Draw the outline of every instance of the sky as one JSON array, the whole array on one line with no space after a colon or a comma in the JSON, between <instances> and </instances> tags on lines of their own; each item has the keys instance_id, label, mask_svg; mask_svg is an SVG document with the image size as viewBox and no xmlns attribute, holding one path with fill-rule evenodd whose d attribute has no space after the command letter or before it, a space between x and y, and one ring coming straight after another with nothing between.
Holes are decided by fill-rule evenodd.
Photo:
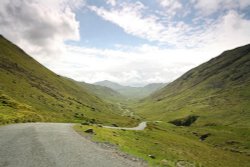
<instances>
[{"instance_id":1,"label":"sky","mask_svg":"<svg viewBox=\"0 0 250 167\"><path fill-rule=\"evenodd\" d=\"M217 56L226 50L250 43L250 0L41 0L0 0L0 33L8 39L22 48L30 55L42 64L56 73L76 80L91 83L104 80L110 80L124 85L141 86L149 83L170 82L179 77L189 70Z\"/></svg>"}]
</instances>

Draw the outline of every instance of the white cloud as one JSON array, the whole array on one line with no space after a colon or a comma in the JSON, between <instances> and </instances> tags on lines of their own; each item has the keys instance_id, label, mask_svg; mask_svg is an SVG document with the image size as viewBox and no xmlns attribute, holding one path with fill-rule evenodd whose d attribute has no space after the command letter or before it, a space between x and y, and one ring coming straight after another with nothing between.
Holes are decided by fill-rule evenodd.
<instances>
[{"instance_id":1,"label":"white cloud","mask_svg":"<svg viewBox=\"0 0 250 167\"><path fill-rule=\"evenodd\" d=\"M81 81L91 82L90 83L102 80L111 80L126 85L138 85L155 82L167 82L172 81L189 69L211 58L210 52L206 52L205 50L191 50L185 49L179 50L163 49L155 46L143 45L139 47L131 47L124 50L121 49L117 50L105 49L91 48L67 46L67 53L64 54L62 59L61 59L46 65L51 69L56 72Z\"/></svg>"},{"instance_id":2,"label":"white cloud","mask_svg":"<svg viewBox=\"0 0 250 167\"><path fill-rule=\"evenodd\" d=\"M200 13L203 15L209 15L214 13L218 11L222 11L226 9L230 9L230 10L239 8L242 9L243 9L250 6L250 1L248 0L194 0L193 2L195 6L195 8L201 11Z\"/></svg>"},{"instance_id":3,"label":"white cloud","mask_svg":"<svg viewBox=\"0 0 250 167\"><path fill-rule=\"evenodd\" d=\"M142 3L138 2L134 3L135 4L124 3L118 8L113 8L109 11L103 8L98 8L94 6L91 6L90 9L97 13L97 14L105 19L105 20L110 21L116 24L124 29L124 31L130 34L134 35L151 40L157 40L158 38L158 34L164 29L163 25L157 22L156 17L152 16L144 17L143 16L141 12L145 7Z\"/></svg>"},{"instance_id":4,"label":"white cloud","mask_svg":"<svg viewBox=\"0 0 250 167\"><path fill-rule=\"evenodd\" d=\"M184 39L180 38L191 28L183 22L169 22L166 26L161 22L159 18L154 15L146 15L148 16L143 15L143 11L147 8L143 4L137 1L136 3L123 3L118 7L113 8L110 10L105 9L102 7L99 8L95 6L90 6L90 9L100 16L104 19L120 26L126 33L142 38L146 39L150 41L155 41L172 44L177 44L183 43Z\"/></svg>"},{"instance_id":5,"label":"white cloud","mask_svg":"<svg viewBox=\"0 0 250 167\"><path fill-rule=\"evenodd\" d=\"M88 48L68 46L67 51L68 51L67 55L71 55L71 57L66 56L61 60L65 60L62 62L52 63L48 66L58 73L63 74L76 79L88 82L94 82L107 79L113 81L126 85L138 85L142 83L163 82L168 82L174 80L188 70L218 55L225 50L232 49L238 46L250 43L250 21L244 18L244 16L239 14L235 11L229 11L226 15L221 17L203 32L193 37L195 42L201 40L204 44L194 48L165 49L159 46L142 45L137 47L120 47L115 50L109 49ZM189 42L192 42L190 38Z\"/></svg>"},{"instance_id":6,"label":"white cloud","mask_svg":"<svg viewBox=\"0 0 250 167\"><path fill-rule=\"evenodd\" d=\"M174 21L168 18L165 19L153 14L143 14L148 10L143 4L139 2L131 4L132 3L123 3L119 6L110 9L106 9L102 7L91 6L90 9L104 19L113 23L119 26L127 33L151 41L156 41L163 45L170 45L179 48L193 47L194 48L205 46L225 38L236 37L239 41L228 40L227 42L231 42L235 44L240 44L249 41L247 37L249 27L247 22L250 22L233 9L243 3L242 6L247 7L248 3L242 0L237 2L229 0L225 1L220 0L216 1L215 0L207 1L195 0L196 6L205 11L210 12L218 11L219 6L223 4L223 8L232 8L232 10L226 12L217 19L204 17L195 17L194 20L198 20L202 19L204 23L192 24L188 24L182 21ZM169 8L178 9L183 7L180 5L174 5L181 2L169 0L160 0L161 5ZM241 27L233 25L233 21L237 21ZM230 20L226 19L230 15L235 15ZM233 32L237 32L237 38ZM225 20L229 20L226 23ZM230 48L232 45L228 45Z\"/></svg>"},{"instance_id":7,"label":"white cloud","mask_svg":"<svg viewBox=\"0 0 250 167\"><path fill-rule=\"evenodd\" d=\"M232 10L228 12L227 13L227 14L219 18L215 24L207 29L207 32L203 34L207 36L205 36L200 37L207 40L204 47L208 48L209 47L216 49L224 50L249 43L250 43L250 37L249 39L250 33L250 20L245 19L243 15L238 14L236 11Z\"/></svg>"},{"instance_id":8,"label":"white cloud","mask_svg":"<svg viewBox=\"0 0 250 167\"><path fill-rule=\"evenodd\" d=\"M36 57L41 60L49 59L64 52L64 41L69 40L79 40L80 37L79 32L79 22L75 18L75 14L73 10L81 6L83 1L79 0L55 0L51 1L47 0L43 1L37 0L22 0L18 1L12 0L1 0L0 5L0 33L20 46L30 54Z\"/></svg>"},{"instance_id":9,"label":"white cloud","mask_svg":"<svg viewBox=\"0 0 250 167\"><path fill-rule=\"evenodd\" d=\"M116 4L116 0L106 0L107 4L109 4L113 6L117 5Z\"/></svg>"},{"instance_id":10,"label":"white cloud","mask_svg":"<svg viewBox=\"0 0 250 167\"><path fill-rule=\"evenodd\" d=\"M175 15L178 10L182 9L183 5L182 7L182 3L179 2L179 0L158 0L161 6L165 8L163 9L166 9L167 14L173 16Z\"/></svg>"},{"instance_id":11,"label":"white cloud","mask_svg":"<svg viewBox=\"0 0 250 167\"><path fill-rule=\"evenodd\" d=\"M248 0L239 0L239 5L241 9L243 9L250 6L250 1Z\"/></svg>"}]
</instances>

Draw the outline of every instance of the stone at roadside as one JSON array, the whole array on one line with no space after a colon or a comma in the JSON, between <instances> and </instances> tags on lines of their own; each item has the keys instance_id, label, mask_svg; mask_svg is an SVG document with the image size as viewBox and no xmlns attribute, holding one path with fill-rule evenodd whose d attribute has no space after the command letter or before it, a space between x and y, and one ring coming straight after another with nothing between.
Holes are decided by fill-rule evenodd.
<instances>
[{"instance_id":1,"label":"stone at roadside","mask_svg":"<svg viewBox=\"0 0 250 167\"><path fill-rule=\"evenodd\" d=\"M100 124L97 124L98 127L104 127Z\"/></svg>"},{"instance_id":2,"label":"stone at roadside","mask_svg":"<svg viewBox=\"0 0 250 167\"><path fill-rule=\"evenodd\" d=\"M184 160L180 160L176 163L176 167L195 167L195 164Z\"/></svg>"},{"instance_id":3,"label":"stone at roadside","mask_svg":"<svg viewBox=\"0 0 250 167\"><path fill-rule=\"evenodd\" d=\"M81 125L91 125L87 122L82 122Z\"/></svg>"},{"instance_id":4,"label":"stone at roadside","mask_svg":"<svg viewBox=\"0 0 250 167\"><path fill-rule=\"evenodd\" d=\"M153 159L155 159L155 156L153 155L149 155L147 156Z\"/></svg>"},{"instance_id":5,"label":"stone at roadside","mask_svg":"<svg viewBox=\"0 0 250 167\"><path fill-rule=\"evenodd\" d=\"M169 164L168 160L164 159L160 161L160 165L166 167L170 166L169 165Z\"/></svg>"},{"instance_id":6,"label":"stone at roadside","mask_svg":"<svg viewBox=\"0 0 250 167\"><path fill-rule=\"evenodd\" d=\"M207 137L211 135L210 133L206 133L206 134L201 135L199 139L201 140L199 141L204 141Z\"/></svg>"},{"instance_id":7,"label":"stone at roadside","mask_svg":"<svg viewBox=\"0 0 250 167\"><path fill-rule=\"evenodd\" d=\"M94 132L94 130L92 129L88 129L84 131L87 133L93 134Z\"/></svg>"}]
</instances>

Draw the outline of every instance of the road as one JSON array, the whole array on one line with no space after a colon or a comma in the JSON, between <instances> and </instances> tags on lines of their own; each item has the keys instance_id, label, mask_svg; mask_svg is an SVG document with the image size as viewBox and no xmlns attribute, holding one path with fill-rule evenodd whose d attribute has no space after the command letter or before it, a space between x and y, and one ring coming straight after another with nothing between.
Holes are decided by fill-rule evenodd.
<instances>
[{"instance_id":1,"label":"road","mask_svg":"<svg viewBox=\"0 0 250 167\"><path fill-rule=\"evenodd\" d=\"M121 156L117 150L109 148L105 148L81 136L72 129L72 124L56 123L27 123L25 124L16 124L0 127L0 167L132 167L145 166L141 162Z\"/></svg>"},{"instance_id":2,"label":"road","mask_svg":"<svg viewBox=\"0 0 250 167\"><path fill-rule=\"evenodd\" d=\"M120 127L106 126L102 126L105 128L116 129L131 130L144 130L147 126L147 122L141 122L137 127L129 128L124 127Z\"/></svg>"}]
</instances>

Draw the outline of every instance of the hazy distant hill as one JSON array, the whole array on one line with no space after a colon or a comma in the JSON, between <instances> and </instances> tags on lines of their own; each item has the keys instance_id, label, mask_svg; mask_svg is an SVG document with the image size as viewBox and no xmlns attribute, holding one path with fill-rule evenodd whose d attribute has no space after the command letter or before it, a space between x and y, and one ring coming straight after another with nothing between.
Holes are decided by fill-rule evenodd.
<instances>
[{"instance_id":1,"label":"hazy distant hill","mask_svg":"<svg viewBox=\"0 0 250 167\"><path fill-rule=\"evenodd\" d=\"M117 83L106 80L103 81L100 81L93 84L97 85L104 86L112 89L117 91L118 90L124 89L125 88L129 86L124 86Z\"/></svg>"},{"instance_id":2,"label":"hazy distant hill","mask_svg":"<svg viewBox=\"0 0 250 167\"><path fill-rule=\"evenodd\" d=\"M0 123L41 121L57 121L61 122L65 121L72 122L79 122L86 119L94 119L100 122L116 122L122 124L128 121L119 115L117 107L99 98L95 93L91 92L90 88L91 86L80 85L76 82L60 76L45 68L22 50L1 36L0 37L0 114Z\"/></svg>"},{"instance_id":3,"label":"hazy distant hill","mask_svg":"<svg viewBox=\"0 0 250 167\"><path fill-rule=\"evenodd\" d=\"M83 82L79 82L79 83L91 92L95 94L99 97L111 103L120 102L124 102L122 101L126 100L126 98L118 92L108 87L104 86L90 84Z\"/></svg>"},{"instance_id":4,"label":"hazy distant hill","mask_svg":"<svg viewBox=\"0 0 250 167\"><path fill-rule=\"evenodd\" d=\"M102 81L94 83L96 85L104 86L112 89L118 92L122 95L130 99L140 99L150 95L152 93L162 88L167 85L164 83L155 83L149 84L143 87L138 87L124 86L117 83L105 80L106 81Z\"/></svg>"}]
</instances>

